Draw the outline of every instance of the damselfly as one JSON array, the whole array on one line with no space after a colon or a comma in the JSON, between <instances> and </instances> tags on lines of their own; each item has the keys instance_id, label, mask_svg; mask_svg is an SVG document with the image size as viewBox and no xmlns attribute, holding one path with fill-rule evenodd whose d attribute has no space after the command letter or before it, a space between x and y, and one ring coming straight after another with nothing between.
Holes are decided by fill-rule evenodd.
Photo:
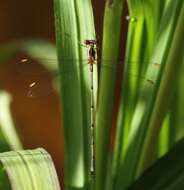
<instances>
[{"instance_id":1,"label":"damselfly","mask_svg":"<svg viewBox=\"0 0 184 190\"><path fill-rule=\"evenodd\" d=\"M93 67L97 62L97 44L96 40L85 40L84 45L87 49L87 59L82 61L80 60L60 60L61 62L63 61L67 61L71 63L82 62L82 65L78 64L72 65L74 64L67 64L71 66L64 71L62 71L58 72L62 75L64 75L67 77L66 84L69 79L74 80L73 75L74 77L73 68L77 65L82 69L86 67L87 66L89 66L90 84L90 156L90 172L91 176L95 176L95 118L95 112L94 89L93 80L94 82L93 75ZM27 96L31 98L34 98L42 96L47 95L53 90L48 88L47 82L43 81L39 77L39 80L35 80L31 82L28 86L28 92ZM47 73L47 69L39 70L35 68L32 60L27 58L22 58L17 66L17 71L21 74L27 76L33 75L38 76ZM109 60L102 60L101 63L102 69L117 69L118 67L117 61ZM155 82L150 79L147 79L143 76L131 70L129 72L130 72L132 76L137 77L141 80L145 80L151 84L152 86ZM55 59L50 59L38 58L37 56L36 60L42 62L46 61L52 64L57 64L57 60L54 58ZM151 65L155 66L153 67L157 67L160 65L155 63ZM54 77L55 77L59 75L58 73L54 73ZM125 72L127 75L127 70Z\"/></svg>"}]
</instances>

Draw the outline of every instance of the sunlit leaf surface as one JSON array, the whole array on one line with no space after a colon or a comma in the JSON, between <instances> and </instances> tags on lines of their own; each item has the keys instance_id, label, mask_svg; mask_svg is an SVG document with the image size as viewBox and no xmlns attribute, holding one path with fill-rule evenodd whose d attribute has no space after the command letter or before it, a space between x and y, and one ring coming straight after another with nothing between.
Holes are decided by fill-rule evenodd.
<instances>
[{"instance_id":1,"label":"sunlit leaf surface","mask_svg":"<svg viewBox=\"0 0 184 190\"><path fill-rule=\"evenodd\" d=\"M50 156L44 149L38 148L40 149L31 150L17 151L13 151L2 153L0 155L1 167L0 171L0 175L1 179L3 179L3 182L1 181L0 185L1 189L6 190L12 189L13 190L60 190L60 188L57 176L54 165Z\"/></svg>"}]
</instances>

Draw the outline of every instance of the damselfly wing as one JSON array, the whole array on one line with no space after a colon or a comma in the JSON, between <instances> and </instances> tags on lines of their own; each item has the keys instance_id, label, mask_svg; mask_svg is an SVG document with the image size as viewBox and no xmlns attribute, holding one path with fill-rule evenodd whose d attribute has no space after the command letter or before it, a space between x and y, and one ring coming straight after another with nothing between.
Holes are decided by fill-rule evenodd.
<instances>
[{"instance_id":1,"label":"damselfly wing","mask_svg":"<svg viewBox=\"0 0 184 190\"><path fill-rule=\"evenodd\" d=\"M20 75L25 78L31 78L31 81L28 82L27 87L28 91L26 95L30 98L38 98L44 96L46 96L55 91L59 82L59 78L62 74L62 78L63 78L67 79L65 81L67 84L67 80L73 80L75 76L75 72L76 66L79 70L83 71L86 70L86 74L89 70L89 66L88 61L87 59L83 60L63 60L59 61L62 63L62 61L68 62L68 65L64 70L58 69L58 62L56 58L52 58L48 59L40 58L31 59L27 57L25 59L25 57L15 62L17 63L16 64L16 70L18 75ZM103 69L108 70L122 70L121 72L125 75L129 75L133 78L135 78L139 80L146 80L151 83L153 84L155 83L151 79L147 79L145 75L144 74L140 74L135 70L131 68L129 70L129 68L123 71L123 68L119 66L125 63L122 61L118 61L106 60L98 60L99 64L98 66L99 70ZM54 65L54 69L50 71L46 68L48 63ZM153 63L153 67L158 67L159 69L159 64ZM49 81L53 82L53 84L49 84ZM50 79L52 80L48 80L48 75ZM36 66L39 65L39 67Z\"/></svg>"}]
</instances>

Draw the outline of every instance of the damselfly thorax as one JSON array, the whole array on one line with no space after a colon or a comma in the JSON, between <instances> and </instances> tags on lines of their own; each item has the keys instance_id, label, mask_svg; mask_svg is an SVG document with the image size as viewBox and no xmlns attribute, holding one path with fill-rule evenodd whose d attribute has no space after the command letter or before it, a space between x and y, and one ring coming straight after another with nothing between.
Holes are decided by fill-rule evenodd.
<instances>
[{"instance_id":1,"label":"damselfly thorax","mask_svg":"<svg viewBox=\"0 0 184 190\"><path fill-rule=\"evenodd\" d=\"M85 40L84 42L85 46L86 44L87 50L88 64L95 64L97 61L97 41L95 40Z\"/></svg>"}]
</instances>

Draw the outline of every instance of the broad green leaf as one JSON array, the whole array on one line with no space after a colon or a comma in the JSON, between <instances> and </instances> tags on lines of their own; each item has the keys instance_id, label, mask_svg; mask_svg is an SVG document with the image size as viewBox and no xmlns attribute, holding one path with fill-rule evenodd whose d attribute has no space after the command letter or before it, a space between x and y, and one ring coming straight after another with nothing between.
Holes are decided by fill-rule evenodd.
<instances>
[{"instance_id":1,"label":"broad green leaf","mask_svg":"<svg viewBox=\"0 0 184 190\"><path fill-rule=\"evenodd\" d=\"M1 182L0 185L3 187L0 189L13 190L60 190L58 179L53 162L49 154L43 149L39 148L40 149L31 150L13 151L1 153L0 154L1 170L0 168L1 179L5 180L5 184ZM1 185L7 185L5 187ZM9 185L8 183L9 180Z\"/></svg>"}]
</instances>

